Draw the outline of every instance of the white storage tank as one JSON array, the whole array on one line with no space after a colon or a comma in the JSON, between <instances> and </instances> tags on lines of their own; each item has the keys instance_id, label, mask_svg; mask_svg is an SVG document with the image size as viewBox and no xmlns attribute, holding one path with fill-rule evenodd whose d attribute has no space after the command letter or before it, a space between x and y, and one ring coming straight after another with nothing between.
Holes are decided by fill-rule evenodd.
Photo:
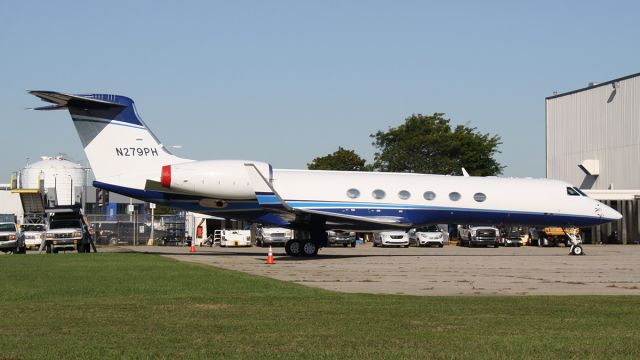
<instances>
[{"instance_id":1,"label":"white storage tank","mask_svg":"<svg viewBox=\"0 0 640 360\"><path fill-rule=\"evenodd\" d=\"M60 156L52 157L42 156L40 161L28 165L20 171L19 181L21 189L38 189L40 180L44 180L44 189L47 191L56 191L57 205L61 206L72 205L79 201L81 188L85 182L85 172L81 165L67 160Z\"/></svg>"}]
</instances>

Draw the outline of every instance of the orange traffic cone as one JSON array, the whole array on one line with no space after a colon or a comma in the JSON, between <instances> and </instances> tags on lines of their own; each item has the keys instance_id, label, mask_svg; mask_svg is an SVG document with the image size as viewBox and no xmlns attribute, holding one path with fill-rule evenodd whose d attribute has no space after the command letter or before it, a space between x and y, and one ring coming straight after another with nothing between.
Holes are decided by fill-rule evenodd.
<instances>
[{"instance_id":1,"label":"orange traffic cone","mask_svg":"<svg viewBox=\"0 0 640 360\"><path fill-rule=\"evenodd\" d=\"M191 247L189 252L191 253L195 253L196 251L195 242L192 241L191 243Z\"/></svg>"},{"instance_id":2,"label":"orange traffic cone","mask_svg":"<svg viewBox=\"0 0 640 360\"><path fill-rule=\"evenodd\" d=\"M267 260L267 264L271 265L274 264L275 264L274 258L272 252L272 248L270 244Z\"/></svg>"}]
</instances>

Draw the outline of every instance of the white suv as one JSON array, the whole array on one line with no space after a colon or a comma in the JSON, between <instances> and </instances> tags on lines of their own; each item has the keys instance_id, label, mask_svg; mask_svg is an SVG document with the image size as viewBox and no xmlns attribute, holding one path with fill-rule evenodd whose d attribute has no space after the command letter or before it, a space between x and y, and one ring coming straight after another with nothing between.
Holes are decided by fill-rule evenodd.
<instances>
[{"instance_id":1,"label":"white suv","mask_svg":"<svg viewBox=\"0 0 640 360\"><path fill-rule=\"evenodd\" d=\"M429 225L429 226L408 230L409 237L410 243L418 247L425 246L434 246L443 247L444 243L444 232L436 225Z\"/></svg>"},{"instance_id":2,"label":"white suv","mask_svg":"<svg viewBox=\"0 0 640 360\"><path fill-rule=\"evenodd\" d=\"M45 224L23 224L21 227L21 231L24 236L25 240L25 245L27 249L37 249L40 247L45 235Z\"/></svg>"}]
</instances>

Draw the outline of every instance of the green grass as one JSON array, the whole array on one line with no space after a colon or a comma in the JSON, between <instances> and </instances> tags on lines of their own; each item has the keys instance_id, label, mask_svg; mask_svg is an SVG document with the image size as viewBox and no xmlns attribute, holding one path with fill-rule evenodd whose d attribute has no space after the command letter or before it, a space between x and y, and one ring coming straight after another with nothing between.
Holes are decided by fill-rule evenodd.
<instances>
[{"instance_id":1,"label":"green grass","mask_svg":"<svg viewBox=\"0 0 640 360\"><path fill-rule=\"evenodd\" d=\"M505 359L536 358L581 359L640 358L640 298L627 296L559 297L424 297L336 293L220 269L179 262L153 255L105 253L99 254L0 256L0 359L123 358L354 358L415 359L434 358Z\"/></svg>"}]
</instances>

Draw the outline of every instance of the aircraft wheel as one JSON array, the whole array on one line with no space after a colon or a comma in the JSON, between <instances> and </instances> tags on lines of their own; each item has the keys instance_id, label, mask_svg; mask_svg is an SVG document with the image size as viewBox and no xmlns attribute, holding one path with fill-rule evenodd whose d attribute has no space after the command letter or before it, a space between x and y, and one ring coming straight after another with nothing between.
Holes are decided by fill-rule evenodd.
<instances>
[{"instance_id":1,"label":"aircraft wheel","mask_svg":"<svg viewBox=\"0 0 640 360\"><path fill-rule=\"evenodd\" d=\"M287 255L297 257L297 256L301 256L302 252L302 245L300 241L296 240L289 240L285 245L285 251Z\"/></svg>"},{"instance_id":2,"label":"aircraft wheel","mask_svg":"<svg viewBox=\"0 0 640 360\"><path fill-rule=\"evenodd\" d=\"M306 242L302 243L301 250L302 255L308 257L317 255L318 251L318 247L314 242L310 241L304 241Z\"/></svg>"},{"instance_id":3,"label":"aircraft wheel","mask_svg":"<svg viewBox=\"0 0 640 360\"><path fill-rule=\"evenodd\" d=\"M570 254L575 255L583 255L584 253L582 247L579 245L575 245L571 247L571 249Z\"/></svg>"}]
</instances>

